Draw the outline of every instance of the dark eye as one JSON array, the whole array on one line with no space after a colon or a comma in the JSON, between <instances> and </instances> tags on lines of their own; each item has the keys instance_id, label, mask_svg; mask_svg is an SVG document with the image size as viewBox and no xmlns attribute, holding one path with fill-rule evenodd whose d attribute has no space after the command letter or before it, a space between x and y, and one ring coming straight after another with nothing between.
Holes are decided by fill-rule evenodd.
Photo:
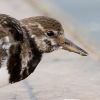
<instances>
[{"instance_id":1,"label":"dark eye","mask_svg":"<svg viewBox=\"0 0 100 100\"><path fill-rule=\"evenodd\" d=\"M52 31L48 31L47 34L49 36L54 36L54 32Z\"/></svg>"}]
</instances>

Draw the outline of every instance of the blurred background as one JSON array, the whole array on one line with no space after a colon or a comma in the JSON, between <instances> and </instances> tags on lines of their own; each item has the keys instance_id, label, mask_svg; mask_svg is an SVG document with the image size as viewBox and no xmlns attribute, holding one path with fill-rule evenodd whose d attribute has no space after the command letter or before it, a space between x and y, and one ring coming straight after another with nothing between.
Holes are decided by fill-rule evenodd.
<instances>
[{"instance_id":1,"label":"blurred background","mask_svg":"<svg viewBox=\"0 0 100 100\"><path fill-rule=\"evenodd\" d=\"M0 89L0 99L5 100L23 100L21 99L28 100L72 100L70 99L77 100L100 100L100 50L99 52L100 44L99 46L100 38L100 15L99 11L100 7L100 0L0 0L0 13L1 13L7 14L18 19L22 19L27 17L43 15L43 16L47 16L52 17L60 21L62 24L64 28L66 37L68 38L79 45L83 48L88 51L89 55L88 57L80 57L79 55L59 50L54 52L50 54L45 54L42 61L39 65L35 72L27 79L26 80L13 85L8 86Z\"/></svg>"}]
</instances>

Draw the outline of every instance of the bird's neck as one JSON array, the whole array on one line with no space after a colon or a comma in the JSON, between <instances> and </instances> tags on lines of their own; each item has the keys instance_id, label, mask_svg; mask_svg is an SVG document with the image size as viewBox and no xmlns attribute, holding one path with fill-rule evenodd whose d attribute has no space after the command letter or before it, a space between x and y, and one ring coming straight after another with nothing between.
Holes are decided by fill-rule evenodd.
<instances>
[{"instance_id":1,"label":"bird's neck","mask_svg":"<svg viewBox=\"0 0 100 100\"><path fill-rule=\"evenodd\" d=\"M10 84L20 81L26 78L33 72L34 72L35 69L39 63L41 59L42 55L37 49L35 46L35 44L32 48L31 45L32 47L33 43L31 44L30 42L30 46L28 45L26 44L28 43L23 42L25 43L13 45L10 47L9 58L8 56L6 60L5 58L5 63L8 63L6 64L2 64L1 68L0 69L0 87ZM13 51L12 48L12 46L13 47Z\"/></svg>"},{"instance_id":2,"label":"bird's neck","mask_svg":"<svg viewBox=\"0 0 100 100\"><path fill-rule=\"evenodd\" d=\"M11 74L10 79L10 83L14 83L24 79L28 77L32 72L34 72L35 69L39 63L41 59L42 55L37 49L33 43L32 44L30 39L30 46L24 43L21 45L21 49L20 56L19 55L16 59L16 55L15 58L14 57L14 56L10 56L12 57L14 58L11 58L16 60L14 61L16 62L17 60L18 64L17 62L17 66L13 64L12 68L13 66L12 73L9 74ZM11 64L10 67L11 69Z\"/></svg>"},{"instance_id":3,"label":"bird's neck","mask_svg":"<svg viewBox=\"0 0 100 100\"><path fill-rule=\"evenodd\" d=\"M26 31L28 30L23 29L23 30L25 34L23 34L24 36L23 35L24 39L23 42L9 43L11 42L7 43L10 45L6 47L5 51L4 50L2 50L0 51L3 55L5 57L2 57L2 60L0 57L0 87L7 85L11 83L13 83L17 82L26 78L33 72L34 72L35 69L39 63L41 59L42 55L41 51L40 53L35 42L33 38L32 40L28 32ZM5 56L4 53L4 51L5 52Z\"/></svg>"},{"instance_id":4,"label":"bird's neck","mask_svg":"<svg viewBox=\"0 0 100 100\"><path fill-rule=\"evenodd\" d=\"M22 46L24 46L22 48L21 57L22 55L21 59L22 58L21 64L22 62L21 70L21 74L20 72L21 76L20 80L22 80L29 76L32 72L34 72L35 69L39 63L42 57L42 53L40 52L39 51L35 42L34 39L32 39L28 33L27 31L25 34L25 41Z\"/></svg>"}]
</instances>

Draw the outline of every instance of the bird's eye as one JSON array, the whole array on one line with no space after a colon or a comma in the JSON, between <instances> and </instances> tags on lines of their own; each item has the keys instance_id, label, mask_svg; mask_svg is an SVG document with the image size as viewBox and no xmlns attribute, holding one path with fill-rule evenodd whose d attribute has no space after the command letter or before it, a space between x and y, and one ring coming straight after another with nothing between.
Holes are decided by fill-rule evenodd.
<instances>
[{"instance_id":1,"label":"bird's eye","mask_svg":"<svg viewBox=\"0 0 100 100\"><path fill-rule=\"evenodd\" d=\"M47 34L49 36L54 36L54 32L52 31L48 31Z\"/></svg>"}]
</instances>

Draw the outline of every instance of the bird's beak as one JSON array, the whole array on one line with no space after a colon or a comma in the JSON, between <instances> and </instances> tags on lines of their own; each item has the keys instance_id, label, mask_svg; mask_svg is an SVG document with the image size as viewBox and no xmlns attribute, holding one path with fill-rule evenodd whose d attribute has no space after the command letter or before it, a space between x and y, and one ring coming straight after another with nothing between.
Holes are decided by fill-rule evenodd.
<instances>
[{"instance_id":1,"label":"bird's beak","mask_svg":"<svg viewBox=\"0 0 100 100\"><path fill-rule=\"evenodd\" d=\"M62 49L67 50L71 52L73 52L79 54L83 56L87 56L89 54L87 52L79 47L69 40L65 38L63 38L63 42L62 45L61 43Z\"/></svg>"}]
</instances>

